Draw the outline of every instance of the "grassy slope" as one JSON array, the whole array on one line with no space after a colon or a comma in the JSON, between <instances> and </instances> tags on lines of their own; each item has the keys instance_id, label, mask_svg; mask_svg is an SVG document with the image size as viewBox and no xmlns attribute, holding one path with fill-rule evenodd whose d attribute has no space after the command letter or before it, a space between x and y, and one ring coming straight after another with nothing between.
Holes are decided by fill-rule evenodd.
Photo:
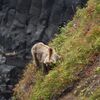
<instances>
[{"instance_id":1,"label":"grassy slope","mask_svg":"<svg viewBox=\"0 0 100 100\"><path fill-rule=\"evenodd\" d=\"M85 68L87 64L90 64L90 60L91 56L92 55L96 53L100 54L100 18L99 20L100 14L100 4L99 0L89 0L88 5L88 7L81 9L79 9L74 17L73 21L69 22L69 24L65 27L61 29L61 34L56 37L49 45L56 49L57 52L62 56L62 60L55 65L57 66L54 66L53 70L50 71L48 75L44 76L40 73L42 72L38 72L35 74L36 82L34 86L31 87L34 89L31 89L31 94L30 98L28 97L29 100L48 100L52 99L53 96L59 96L64 90L66 88L71 84L72 84L81 78L77 75ZM23 79L19 84L15 90L17 94L20 98L24 98L25 94L21 96L20 84L24 84L23 81L26 75L27 77L28 73L27 71ZM91 98L92 98L96 95L95 92L93 97L91 95ZM31 67L29 67L28 70L31 70ZM28 77L26 80L28 81ZM94 100L95 99L91 99L92 100ZM20 93L19 91L20 89Z\"/></svg>"}]
</instances>

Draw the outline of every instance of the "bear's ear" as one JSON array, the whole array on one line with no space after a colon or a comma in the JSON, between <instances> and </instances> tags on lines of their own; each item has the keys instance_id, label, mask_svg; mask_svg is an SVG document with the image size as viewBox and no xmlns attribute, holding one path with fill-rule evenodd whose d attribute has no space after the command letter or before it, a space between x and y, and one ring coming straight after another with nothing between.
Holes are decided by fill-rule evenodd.
<instances>
[{"instance_id":1,"label":"bear's ear","mask_svg":"<svg viewBox=\"0 0 100 100\"><path fill-rule=\"evenodd\" d=\"M53 53L53 49L51 48L49 48L49 61Z\"/></svg>"}]
</instances>

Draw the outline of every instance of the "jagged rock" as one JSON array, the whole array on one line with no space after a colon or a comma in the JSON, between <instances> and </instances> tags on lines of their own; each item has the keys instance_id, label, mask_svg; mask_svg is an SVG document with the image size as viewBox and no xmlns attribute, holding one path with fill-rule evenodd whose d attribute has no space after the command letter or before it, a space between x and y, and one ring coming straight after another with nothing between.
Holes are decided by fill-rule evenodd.
<instances>
[{"instance_id":1,"label":"jagged rock","mask_svg":"<svg viewBox=\"0 0 100 100\"><path fill-rule=\"evenodd\" d=\"M7 45L9 46L5 46L7 50L11 49L13 49L11 50L18 48L16 49L30 48L32 45L33 44L38 41L42 41L46 43L53 38L55 33L57 33L59 26L61 26L69 20L73 18L72 17L74 14L76 10L76 6L79 5L83 5L87 0L49 0L50 1L46 0L0 0L0 5L1 3L0 10L0 32L4 38L4 42L9 44ZM20 47L23 45L23 48Z\"/></svg>"}]
</instances>

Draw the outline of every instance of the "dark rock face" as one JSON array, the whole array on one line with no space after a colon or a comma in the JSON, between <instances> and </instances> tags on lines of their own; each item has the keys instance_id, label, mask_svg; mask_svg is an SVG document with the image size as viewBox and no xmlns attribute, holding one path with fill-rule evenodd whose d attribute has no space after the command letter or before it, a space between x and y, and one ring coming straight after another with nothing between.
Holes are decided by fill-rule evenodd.
<instances>
[{"instance_id":1,"label":"dark rock face","mask_svg":"<svg viewBox=\"0 0 100 100\"><path fill-rule=\"evenodd\" d=\"M23 61L23 60L16 57L11 56L7 57L2 54L0 54L0 100L12 100L10 99L13 93L13 89L15 84L17 83L20 76L18 75L20 75L22 70L25 63L25 61ZM4 52L4 50L3 46L0 45L0 53L3 52Z\"/></svg>"},{"instance_id":2,"label":"dark rock face","mask_svg":"<svg viewBox=\"0 0 100 100\"><path fill-rule=\"evenodd\" d=\"M12 77L11 79L11 74L10 73L14 70L15 66L10 66L3 64L4 65L0 65L0 99L1 100L1 98L4 98L4 95L6 99L8 99L12 93L13 84L14 83ZM13 83L10 82L12 81ZM14 73L14 72L13 71L13 73Z\"/></svg>"},{"instance_id":3,"label":"dark rock face","mask_svg":"<svg viewBox=\"0 0 100 100\"><path fill-rule=\"evenodd\" d=\"M29 49L32 45L33 44L38 41L41 41L46 43L54 37L55 33L57 33L59 26L61 26L69 20L72 19L73 16L75 12L77 4L78 5L80 5L84 3L83 0L0 0L0 35L3 39L4 37L3 46L5 42L5 47L8 50L20 49L27 48ZM8 45L6 45L7 42Z\"/></svg>"},{"instance_id":4,"label":"dark rock face","mask_svg":"<svg viewBox=\"0 0 100 100\"><path fill-rule=\"evenodd\" d=\"M78 5L83 6L86 2L88 0L0 0L0 51L5 52L11 51L15 51L19 54L16 56L10 57L6 57L1 54L0 55L0 100L7 100L3 98L8 96L7 95L7 94L11 93L10 88L12 88L17 81L18 75L23 68L23 67L26 62L25 58L29 57L25 55L30 54L30 49L33 44L39 41L46 43L52 39L55 35L57 32L59 28L59 26L62 26L70 20L71 20L76 10L76 8ZM4 48L3 50L1 47L1 46Z\"/></svg>"}]
</instances>

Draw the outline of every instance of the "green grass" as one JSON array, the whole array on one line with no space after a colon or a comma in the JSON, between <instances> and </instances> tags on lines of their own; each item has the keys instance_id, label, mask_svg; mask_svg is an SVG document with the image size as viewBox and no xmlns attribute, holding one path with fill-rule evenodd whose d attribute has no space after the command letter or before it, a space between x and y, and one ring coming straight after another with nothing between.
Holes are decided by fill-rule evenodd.
<instances>
[{"instance_id":1,"label":"green grass","mask_svg":"<svg viewBox=\"0 0 100 100\"><path fill-rule=\"evenodd\" d=\"M100 88L99 88L95 90L92 96L90 96L89 100L100 100Z\"/></svg>"},{"instance_id":2,"label":"green grass","mask_svg":"<svg viewBox=\"0 0 100 100\"><path fill-rule=\"evenodd\" d=\"M99 52L100 54L100 18L99 20L100 5L98 2L98 0L89 0L87 8L79 9L76 14L73 20L74 21L69 22L67 26L61 29L61 34L56 37L49 45L56 49L57 52L62 56L62 60L55 65L53 70L49 72L49 74L43 77L42 81L37 80L37 81L33 89L32 95L30 99L33 100L50 100L53 96L57 96L67 87L75 81L79 79L80 78L76 75L89 63L89 57L93 54ZM92 99L90 100L94 100L96 99ZM77 24L76 25L76 26L73 25Z\"/></svg>"}]
</instances>

